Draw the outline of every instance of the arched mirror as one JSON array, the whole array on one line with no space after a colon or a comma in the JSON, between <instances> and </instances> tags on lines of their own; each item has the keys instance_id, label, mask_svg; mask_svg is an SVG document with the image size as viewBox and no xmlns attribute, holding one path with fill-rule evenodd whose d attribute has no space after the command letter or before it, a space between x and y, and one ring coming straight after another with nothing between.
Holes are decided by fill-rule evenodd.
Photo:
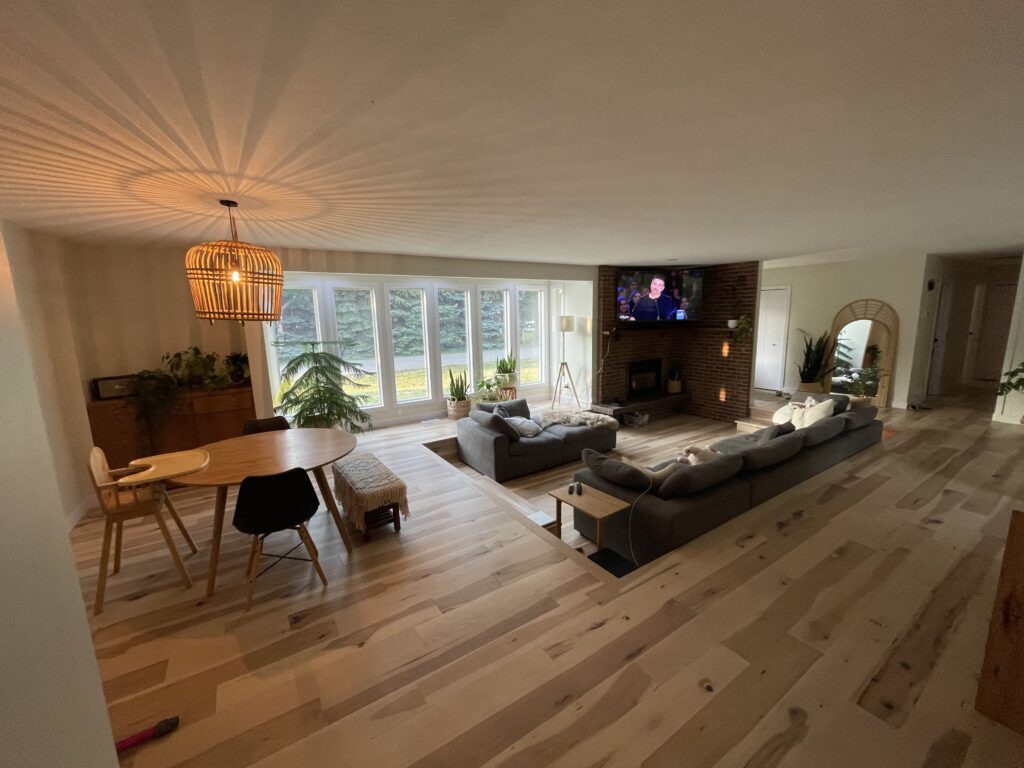
<instances>
[{"instance_id":1,"label":"arched mirror","mask_svg":"<svg viewBox=\"0 0 1024 768\"><path fill-rule=\"evenodd\" d=\"M849 303L836 314L831 335L836 339L835 366L829 388L831 392L871 398L878 405L888 405L898 334L898 316L890 305L875 299L864 299Z\"/></svg>"}]
</instances>

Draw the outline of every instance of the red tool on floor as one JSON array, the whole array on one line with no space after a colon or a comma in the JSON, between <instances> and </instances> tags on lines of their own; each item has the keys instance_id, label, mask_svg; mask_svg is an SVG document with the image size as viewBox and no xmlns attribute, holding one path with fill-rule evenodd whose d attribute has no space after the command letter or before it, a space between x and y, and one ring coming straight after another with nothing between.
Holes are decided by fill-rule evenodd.
<instances>
[{"instance_id":1,"label":"red tool on floor","mask_svg":"<svg viewBox=\"0 0 1024 768\"><path fill-rule=\"evenodd\" d=\"M164 736L172 732L178 728L179 722L179 717L174 717L162 720L154 726L121 740L116 743L116 750L118 754L138 746L152 739Z\"/></svg>"}]
</instances>

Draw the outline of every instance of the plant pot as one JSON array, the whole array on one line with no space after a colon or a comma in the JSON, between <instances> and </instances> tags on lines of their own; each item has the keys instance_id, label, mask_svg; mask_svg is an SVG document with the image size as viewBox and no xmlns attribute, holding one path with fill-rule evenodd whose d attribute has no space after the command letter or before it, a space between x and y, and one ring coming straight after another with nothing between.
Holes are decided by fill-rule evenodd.
<instances>
[{"instance_id":1,"label":"plant pot","mask_svg":"<svg viewBox=\"0 0 1024 768\"><path fill-rule=\"evenodd\" d=\"M455 420L467 417L470 411L471 404L469 400L456 400L449 398L446 402L448 418Z\"/></svg>"},{"instance_id":2,"label":"plant pot","mask_svg":"<svg viewBox=\"0 0 1024 768\"><path fill-rule=\"evenodd\" d=\"M826 392L823 382L801 382L796 390L797 393L818 394L822 394Z\"/></svg>"},{"instance_id":3,"label":"plant pot","mask_svg":"<svg viewBox=\"0 0 1024 768\"><path fill-rule=\"evenodd\" d=\"M499 387L504 388L509 388L517 386L518 382L518 374L514 372L508 374L496 373L494 378Z\"/></svg>"},{"instance_id":4,"label":"plant pot","mask_svg":"<svg viewBox=\"0 0 1024 768\"><path fill-rule=\"evenodd\" d=\"M666 389L667 393L672 394L678 394L682 392L682 380L673 380L669 379L666 383Z\"/></svg>"},{"instance_id":5,"label":"plant pot","mask_svg":"<svg viewBox=\"0 0 1024 768\"><path fill-rule=\"evenodd\" d=\"M731 330L735 329L738 324L738 319L728 319L727 322L727 327Z\"/></svg>"}]
</instances>

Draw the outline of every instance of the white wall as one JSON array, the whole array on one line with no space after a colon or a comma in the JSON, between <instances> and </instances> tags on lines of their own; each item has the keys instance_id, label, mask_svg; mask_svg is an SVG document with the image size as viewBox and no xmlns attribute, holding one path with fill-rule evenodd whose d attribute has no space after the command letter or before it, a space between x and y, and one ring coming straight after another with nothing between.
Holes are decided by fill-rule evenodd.
<instances>
[{"instance_id":1,"label":"white wall","mask_svg":"<svg viewBox=\"0 0 1024 768\"><path fill-rule=\"evenodd\" d=\"M1022 266L1017 285L1013 319L1011 323L1004 362L1003 371L1009 371L1024 361L1024 264ZM1024 418L1024 393L1012 392L1007 395L997 399L993 420L1006 423L1020 424Z\"/></svg>"},{"instance_id":2,"label":"white wall","mask_svg":"<svg viewBox=\"0 0 1024 768\"><path fill-rule=\"evenodd\" d=\"M43 414L50 405L41 401L41 388L36 379L29 323L15 290L9 252L24 250L28 242L20 229L0 224L0 346L3 350L3 363L0 367L0 389L5 393L0 408L0 475L4 497L0 513L0 605L4 606L0 635L0 764L14 766L70 766L94 768L117 766L110 726L68 537L60 494L54 480L56 468ZM19 252L12 260L19 261L27 256Z\"/></svg>"},{"instance_id":3,"label":"white wall","mask_svg":"<svg viewBox=\"0 0 1024 768\"><path fill-rule=\"evenodd\" d=\"M799 384L798 368L792 364L801 359L803 347L803 331L815 338L824 332L830 332L836 313L851 301L866 298L878 299L891 305L898 314L900 325L891 389L893 406L903 408L907 405L914 359L916 335L919 320L920 296L925 264L925 255L895 254L888 258L835 262L793 267L773 267L771 260L763 264L761 287L788 286L792 288L785 389L792 392Z\"/></svg>"},{"instance_id":4,"label":"white wall","mask_svg":"<svg viewBox=\"0 0 1024 768\"><path fill-rule=\"evenodd\" d=\"M581 404L585 407L589 406L592 394L593 356L593 284L589 281L566 281L563 286L564 314L575 318L575 328L573 332L565 334L565 350L564 359L568 364ZM564 392L561 401L564 405L575 404L570 392ZM554 328L558 328L559 309L553 308ZM561 340L561 334L556 334L551 341L557 349ZM557 366L552 371L552 386L557 375Z\"/></svg>"},{"instance_id":5,"label":"white wall","mask_svg":"<svg viewBox=\"0 0 1024 768\"><path fill-rule=\"evenodd\" d=\"M85 471L86 459L92 444L80 367L74 342L74 325L68 308L66 287L60 265L68 244L59 239L31 234L16 226L4 224L4 232L10 268L28 338L47 436L55 469L54 481L60 494L68 529L74 525L86 510L95 504L95 496Z\"/></svg>"}]
</instances>

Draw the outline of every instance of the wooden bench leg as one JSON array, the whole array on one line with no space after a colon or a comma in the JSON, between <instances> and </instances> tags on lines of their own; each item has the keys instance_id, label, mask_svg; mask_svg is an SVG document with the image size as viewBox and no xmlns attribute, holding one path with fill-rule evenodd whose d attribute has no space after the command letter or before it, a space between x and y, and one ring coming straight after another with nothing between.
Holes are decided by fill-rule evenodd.
<instances>
[{"instance_id":1,"label":"wooden bench leg","mask_svg":"<svg viewBox=\"0 0 1024 768\"><path fill-rule=\"evenodd\" d=\"M401 528L401 521L400 508L398 504L392 505L393 513L393 518L394 528L396 533L400 532Z\"/></svg>"}]
</instances>

